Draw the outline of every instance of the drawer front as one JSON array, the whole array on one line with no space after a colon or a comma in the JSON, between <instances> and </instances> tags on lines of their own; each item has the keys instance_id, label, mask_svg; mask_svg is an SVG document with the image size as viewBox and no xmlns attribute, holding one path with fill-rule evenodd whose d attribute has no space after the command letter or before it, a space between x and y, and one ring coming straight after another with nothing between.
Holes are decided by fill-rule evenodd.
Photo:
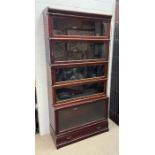
<instances>
[{"instance_id":1,"label":"drawer front","mask_svg":"<svg viewBox=\"0 0 155 155\"><path fill-rule=\"evenodd\" d=\"M102 120L107 119L107 100L100 100L90 103L82 104L84 105L74 106L72 107L59 110L58 111L58 128L59 132L60 132L74 128L78 127L85 124L93 122L98 120Z\"/></svg>"},{"instance_id":2,"label":"drawer front","mask_svg":"<svg viewBox=\"0 0 155 155\"><path fill-rule=\"evenodd\" d=\"M77 139L81 139L82 137L85 138L83 137L88 137L88 136L93 134L96 133L100 132L104 130L106 130L107 132L108 128L108 123L107 121L103 121L105 122L97 123L97 124L82 128L82 129L72 132L68 133L69 134L65 134L63 135L58 137L57 142L60 143L68 143Z\"/></svg>"}]
</instances>

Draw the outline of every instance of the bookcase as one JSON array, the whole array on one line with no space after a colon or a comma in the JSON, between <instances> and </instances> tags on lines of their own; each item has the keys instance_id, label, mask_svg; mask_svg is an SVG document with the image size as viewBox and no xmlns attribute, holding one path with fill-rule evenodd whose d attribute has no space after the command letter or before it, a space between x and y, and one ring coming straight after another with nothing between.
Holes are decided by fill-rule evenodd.
<instances>
[{"instance_id":1,"label":"bookcase","mask_svg":"<svg viewBox=\"0 0 155 155\"><path fill-rule=\"evenodd\" d=\"M57 148L59 148L72 143L109 130L108 125L108 110L109 104L107 94L108 66L110 35L110 28L111 16L109 15L98 14L52 9L54 8L46 8L43 13L44 19L45 38L47 62L48 82L49 108L50 131Z\"/></svg>"}]
</instances>

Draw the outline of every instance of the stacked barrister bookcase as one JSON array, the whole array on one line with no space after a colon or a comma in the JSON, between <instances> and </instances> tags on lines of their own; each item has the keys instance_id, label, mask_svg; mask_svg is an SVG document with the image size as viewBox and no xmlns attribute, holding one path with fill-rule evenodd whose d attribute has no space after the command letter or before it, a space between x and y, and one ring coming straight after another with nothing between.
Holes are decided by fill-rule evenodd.
<instances>
[{"instance_id":1,"label":"stacked barrister bookcase","mask_svg":"<svg viewBox=\"0 0 155 155\"><path fill-rule=\"evenodd\" d=\"M48 81L49 108L50 126L50 131L57 148L59 148L94 135L108 131L108 108L109 106L107 94L108 67L108 63L110 36L110 28L111 16L107 15L88 13L77 12L53 9L47 7L44 11L44 19L46 52L47 59Z\"/></svg>"}]
</instances>

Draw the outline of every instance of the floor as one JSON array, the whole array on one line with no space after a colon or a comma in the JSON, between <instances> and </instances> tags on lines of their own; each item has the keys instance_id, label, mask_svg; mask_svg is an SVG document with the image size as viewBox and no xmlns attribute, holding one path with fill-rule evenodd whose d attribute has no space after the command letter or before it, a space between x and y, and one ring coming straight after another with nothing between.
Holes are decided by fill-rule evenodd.
<instances>
[{"instance_id":1,"label":"floor","mask_svg":"<svg viewBox=\"0 0 155 155\"><path fill-rule=\"evenodd\" d=\"M109 132L104 133L75 143L64 147L57 150L55 147L55 146L50 135L41 136L38 134L36 135L35 140L35 149L36 155L118 155L119 149L119 129L117 125L113 122L110 119L109 122Z\"/></svg>"}]
</instances>

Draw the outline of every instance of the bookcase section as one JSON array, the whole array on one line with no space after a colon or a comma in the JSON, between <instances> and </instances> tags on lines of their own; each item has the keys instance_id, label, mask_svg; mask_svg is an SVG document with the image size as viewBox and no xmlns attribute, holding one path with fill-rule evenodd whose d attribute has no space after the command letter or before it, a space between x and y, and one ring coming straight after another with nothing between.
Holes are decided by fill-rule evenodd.
<instances>
[{"instance_id":1,"label":"bookcase section","mask_svg":"<svg viewBox=\"0 0 155 155\"><path fill-rule=\"evenodd\" d=\"M50 131L57 148L59 148L72 143L92 136L104 132L108 131L108 108L109 103L107 95L108 65L110 34L110 28L111 16L109 15L69 11L46 8L43 13L44 19L46 52L48 73L48 89L50 90L48 93L49 100L50 126Z\"/></svg>"}]
</instances>

